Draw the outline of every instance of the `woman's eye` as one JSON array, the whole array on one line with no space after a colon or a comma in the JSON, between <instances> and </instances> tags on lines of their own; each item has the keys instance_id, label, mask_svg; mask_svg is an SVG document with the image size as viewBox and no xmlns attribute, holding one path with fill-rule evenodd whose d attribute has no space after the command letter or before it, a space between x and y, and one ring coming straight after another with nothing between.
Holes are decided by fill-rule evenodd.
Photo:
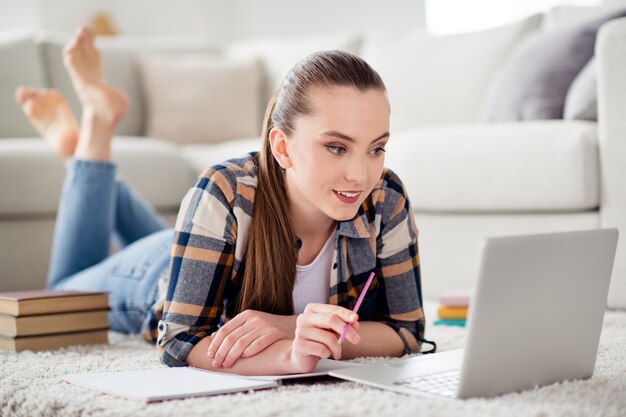
<instances>
[{"instance_id":1,"label":"woman's eye","mask_svg":"<svg viewBox=\"0 0 626 417\"><path fill-rule=\"evenodd\" d=\"M374 154L374 155L379 156L386 152L386 150L384 148L380 147L373 150Z\"/></svg>"},{"instance_id":2,"label":"woman's eye","mask_svg":"<svg viewBox=\"0 0 626 417\"><path fill-rule=\"evenodd\" d=\"M327 149L332 153L338 155L344 153L345 153L346 150L342 147L336 146L326 145Z\"/></svg>"}]
</instances>

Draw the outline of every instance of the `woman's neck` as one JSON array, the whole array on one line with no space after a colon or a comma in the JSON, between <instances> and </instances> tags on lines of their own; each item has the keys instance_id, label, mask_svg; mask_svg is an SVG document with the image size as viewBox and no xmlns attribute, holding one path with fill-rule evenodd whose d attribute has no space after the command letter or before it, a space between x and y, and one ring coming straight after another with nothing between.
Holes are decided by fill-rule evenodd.
<instances>
[{"instance_id":1,"label":"woman's neck","mask_svg":"<svg viewBox=\"0 0 626 417\"><path fill-rule=\"evenodd\" d=\"M296 236L303 240L312 238L315 239L325 236L327 239L336 226L337 221L331 218L311 205L303 202L306 201L299 196L295 196L287 186L287 191L289 198L289 206L290 214L293 230Z\"/></svg>"},{"instance_id":2,"label":"woman's neck","mask_svg":"<svg viewBox=\"0 0 626 417\"><path fill-rule=\"evenodd\" d=\"M291 206L291 217L292 225L295 235L304 240L323 236L327 238L336 227L337 221L320 213L322 215L314 216L306 216L305 213L300 212L297 207Z\"/></svg>"}]
</instances>

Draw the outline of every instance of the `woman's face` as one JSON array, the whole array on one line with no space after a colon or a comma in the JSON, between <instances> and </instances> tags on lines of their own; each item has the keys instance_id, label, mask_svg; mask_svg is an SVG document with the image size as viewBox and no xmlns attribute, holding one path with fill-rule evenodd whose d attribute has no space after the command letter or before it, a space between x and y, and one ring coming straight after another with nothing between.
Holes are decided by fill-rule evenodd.
<instances>
[{"instance_id":1,"label":"woman's face","mask_svg":"<svg viewBox=\"0 0 626 417\"><path fill-rule=\"evenodd\" d=\"M321 219L325 216L339 221L352 219L381 176L384 165L384 147L389 137L389 105L384 92L375 89L363 92L351 87L313 88L308 96L314 111L312 115L296 119L295 132L285 140L288 162L286 173L288 192L292 207L299 208L300 213L305 212L308 220Z\"/></svg>"}]
</instances>

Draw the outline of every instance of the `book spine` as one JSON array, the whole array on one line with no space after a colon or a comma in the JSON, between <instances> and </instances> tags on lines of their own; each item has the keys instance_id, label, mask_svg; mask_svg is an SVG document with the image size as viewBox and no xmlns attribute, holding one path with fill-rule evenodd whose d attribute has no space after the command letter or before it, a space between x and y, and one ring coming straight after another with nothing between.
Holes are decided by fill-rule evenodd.
<instances>
[{"instance_id":1,"label":"book spine","mask_svg":"<svg viewBox=\"0 0 626 417\"><path fill-rule=\"evenodd\" d=\"M439 318L446 319L466 319L468 314L468 307L454 307L440 306L438 309L438 314Z\"/></svg>"}]
</instances>

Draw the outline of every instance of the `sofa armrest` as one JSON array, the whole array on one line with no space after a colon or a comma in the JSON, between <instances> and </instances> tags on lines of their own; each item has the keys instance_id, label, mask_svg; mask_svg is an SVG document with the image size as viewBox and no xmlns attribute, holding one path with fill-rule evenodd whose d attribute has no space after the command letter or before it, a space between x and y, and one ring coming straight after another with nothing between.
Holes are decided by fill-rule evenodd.
<instances>
[{"instance_id":1,"label":"sofa armrest","mask_svg":"<svg viewBox=\"0 0 626 417\"><path fill-rule=\"evenodd\" d=\"M617 227L622 235L617 250L608 301L609 307L626 308L626 244L624 240L626 236L626 18L621 18L609 22L601 27L597 39L596 50L598 89L598 103L599 137L601 177L600 223L602 227Z\"/></svg>"}]
</instances>

